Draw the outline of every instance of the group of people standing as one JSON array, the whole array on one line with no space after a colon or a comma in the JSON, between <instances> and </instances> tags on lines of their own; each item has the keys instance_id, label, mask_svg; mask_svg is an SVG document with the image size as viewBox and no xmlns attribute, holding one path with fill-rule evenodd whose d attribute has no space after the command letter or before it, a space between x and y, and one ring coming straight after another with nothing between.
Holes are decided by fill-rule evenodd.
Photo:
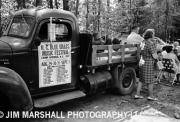
<instances>
[{"instance_id":1,"label":"group of people standing","mask_svg":"<svg viewBox=\"0 0 180 122\"><path fill-rule=\"evenodd\" d=\"M144 83L146 83L148 86L148 90L149 94L147 98L149 100L159 100L154 96L153 91L153 86L156 81L155 80L155 64L158 60L162 60L163 58L167 59L171 59L173 62L173 66L174 70L178 73L177 76L177 80L179 83L180 79L180 61L179 46L179 42L175 42L171 45L164 46L161 51L157 51L157 47L156 42L154 38L155 34L155 30L153 29L148 29L144 32L143 36L138 35L140 27L136 26L132 28L132 32L131 33L127 38L127 43L132 44L140 44L141 52L141 58L139 62L139 79L136 93L134 97L136 99L140 99L144 98L140 93L141 90ZM180 112L175 112L175 117L178 119L180 119Z\"/></svg>"}]
</instances>

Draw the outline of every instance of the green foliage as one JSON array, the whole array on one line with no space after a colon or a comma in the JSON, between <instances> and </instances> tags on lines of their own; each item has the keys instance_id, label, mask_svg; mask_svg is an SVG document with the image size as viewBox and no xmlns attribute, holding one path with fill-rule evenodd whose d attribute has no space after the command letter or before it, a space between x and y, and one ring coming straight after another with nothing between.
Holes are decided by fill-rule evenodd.
<instances>
[{"instance_id":1,"label":"green foliage","mask_svg":"<svg viewBox=\"0 0 180 122\"><path fill-rule=\"evenodd\" d=\"M139 25L141 28L141 33L143 33L145 29L150 28L154 28L156 31L156 35L160 37L165 37L164 35L169 35L174 32L174 34L177 30L172 24L172 16L170 15L180 12L180 4L179 0L109 0L109 6L108 4L108 0L68 0L68 6L69 10L75 14L79 20L80 30L84 30L89 31L93 33L94 32L100 31L103 35L106 34L113 36L122 32L129 32L133 25ZM1 13L1 22L3 32L5 27L8 23L12 14L16 11L23 8L23 7L28 8L32 7L37 6L49 7L49 0L38 0L38 2L34 0L2 0ZM53 3L53 8L58 8L63 9L63 0L52 0L56 3Z\"/></svg>"},{"instance_id":2,"label":"green foliage","mask_svg":"<svg viewBox=\"0 0 180 122\"><path fill-rule=\"evenodd\" d=\"M17 7L17 4L15 0L1 0L2 4L1 9L1 24L2 32L3 32L8 24L12 14L13 13L17 10L16 5Z\"/></svg>"}]
</instances>

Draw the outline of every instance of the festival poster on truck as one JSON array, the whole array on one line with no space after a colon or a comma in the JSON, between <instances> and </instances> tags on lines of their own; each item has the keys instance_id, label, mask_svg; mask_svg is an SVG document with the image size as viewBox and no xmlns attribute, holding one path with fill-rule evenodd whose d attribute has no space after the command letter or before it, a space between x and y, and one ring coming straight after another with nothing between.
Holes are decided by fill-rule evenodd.
<instances>
[{"instance_id":1,"label":"festival poster on truck","mask_svg":"<svg viewBox=\"0 0 180 122\"><path fill-rule=\"evenodd\" d=\"M39 85L40 89L42 87L54 86L58 85L71 83L71 43L70 41L68 42L42 42L38 48L39 66Z\"/></svg>"}]
</instances>

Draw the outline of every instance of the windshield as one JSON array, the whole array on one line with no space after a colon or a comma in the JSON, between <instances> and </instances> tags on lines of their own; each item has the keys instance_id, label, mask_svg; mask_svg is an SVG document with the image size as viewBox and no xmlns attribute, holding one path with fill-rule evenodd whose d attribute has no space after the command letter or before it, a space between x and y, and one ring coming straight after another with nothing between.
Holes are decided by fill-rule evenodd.
<instances>
[{"instance_id":1,"label":"windshield","mask_svg":"<svg viewBox=\"0 0 180 122\"><path fill-rule=\"evenodd\" d=\"M23 16L18 16L14 17L9 31L8 34L10 36L15 36L24 37L28 37L31 31L34 24L34 19L33 17L25 16L21 15Z\"/></svg>"}]
</instances>

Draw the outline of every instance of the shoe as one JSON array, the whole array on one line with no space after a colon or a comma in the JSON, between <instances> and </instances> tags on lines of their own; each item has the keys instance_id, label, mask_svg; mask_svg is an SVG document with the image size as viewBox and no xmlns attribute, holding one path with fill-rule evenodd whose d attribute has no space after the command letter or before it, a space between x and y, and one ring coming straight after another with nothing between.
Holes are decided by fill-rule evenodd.
<instances>
[{"instance_id":1,"label":"shoe","mask_svg":"<svg viewBox=\"0 0 180 122\"><path fill-rule=\"evenodd\" d=\"M180 81L179 80L175 80L175 84L180 84Z\"/></svg>"},{"instance_id":2,"label":"shoe","mask_svg":"<svg viewBox=\"0 0 180 122\"><path fill-rule=\"evenodd\" d=\"M134 98L137 99L143 99L144 97L140 95L135 95Z\"/></svg>"},{"instance_id":3,"label":"shoe","mask_svg":"<svg viewBox=\"0 0 180 122\"><path fill-rule=\"evenodd\" d=\"M180 113L177 113L177 111L174 115L174 116L176 119L180 119Z\"/></svg>"},{"instance_id":4,"label":"shoe","mask_svg":"<svg viewBox=\"0 0 180 122\"><path fill-rule=\"evenodd\" d=\"M148 100L157 101L158 99L154 97L149 97L151 96L147 97Z\"/></svg>"}]
</instances>

